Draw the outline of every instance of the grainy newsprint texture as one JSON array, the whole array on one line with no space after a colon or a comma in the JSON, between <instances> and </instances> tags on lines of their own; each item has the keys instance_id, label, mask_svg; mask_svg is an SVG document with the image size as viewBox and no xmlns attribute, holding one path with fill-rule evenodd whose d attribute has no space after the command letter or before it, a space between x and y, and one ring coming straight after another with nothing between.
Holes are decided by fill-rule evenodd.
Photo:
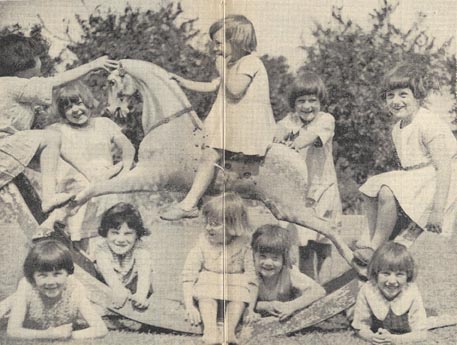
<instances>
[{"instance_id":1,"label":"grainy newsprint texture","mask_svg":"<svg viewBox=\"0 0 457 345\"><path fill-rule=\"evenodd\" d=\"M456 66L457 2L453 0L180 0L6 0L0 2L0 344L88 344L335 344L396 344L408 340L423 344L457 344L457 238L457 173ZM358 275L364 276L373 251L390 238L403 245L375 256L371 278L364 286ZM353 310L360 287L364 293Z\"/></svg>"}]
</instances>

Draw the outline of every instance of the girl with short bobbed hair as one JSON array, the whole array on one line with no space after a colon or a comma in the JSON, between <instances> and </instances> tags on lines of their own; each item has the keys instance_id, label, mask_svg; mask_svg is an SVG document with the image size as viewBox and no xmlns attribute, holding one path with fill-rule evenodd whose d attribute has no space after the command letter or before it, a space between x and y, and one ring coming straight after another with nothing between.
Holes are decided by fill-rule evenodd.
<instances>
[{"instance_id":1,"label":"girl with short bobbed hair","mask_svg":"<svg viewBox=\"0 0 457 345\"><path fill-rule=\"evenodd\" d=\"M427 94L425 66L411 63L401 63L386 74L383 80L381 93L384 98L387 109L397 121L392 130L392 137L401 169L379 174L369 178L360 188L363 195L369 228L369 239L361 240L354 244L354 261L361 266L365 266L369 263L374 252L378 247L391 238L400 214L404 214L417 228L450 237L457 224L457 142L448 124L438 115L423 107Z\"/></svg>"},{"instance_id":2,"label":"girl with short bobbed hair","mask_svg":"<svg viewBox=\"0 0 457 345\"><path fill-rule=\"evenodd\" d=\"M288 113L285 118L278 122L278 127L275 141L285 144L298 152L307 165L308 183L308 188L305 192L307 199L307 206L313 208L318 216L326 219L337 225L341 221L342 207L333 155L333 139L335 132L335 118L330 114L322 111L322 106L328 102L328 92L323 80L315 73L311 71L306 71L299 75L298 80L292 87L289 94L289 103L293 112ZM331 252L331 247L327 240L316 233L308 233L300 232L298 237L300 257L299 267L302 272L319 281L319 273L324 262Z\"/></svg>"}]
</instances>

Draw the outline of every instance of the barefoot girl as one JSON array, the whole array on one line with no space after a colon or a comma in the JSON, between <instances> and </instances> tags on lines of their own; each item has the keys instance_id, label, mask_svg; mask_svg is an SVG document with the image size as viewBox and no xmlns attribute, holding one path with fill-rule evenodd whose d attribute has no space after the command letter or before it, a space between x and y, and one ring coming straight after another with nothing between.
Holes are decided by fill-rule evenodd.
<instances>
[{"instance_id":1,"label":"barefoot girl","mask_svg":"<svg viewBox=\"0 0 457 345\"><path fill-rule=\"evenodd\" d=\"M18 34L11 34L0 38L0 165L0 189L22 172L36 154L40 156L40 164L42 175L42 208L46 212L68 200L73 195L66 193L56 193L56 170L60 147L60 136L52 130L31 130L37 111L51 104L53 88L79 78L91 71L102 68L106 70L117 67L117 62L110 60L105 57L100 58L71 70L46 78L41 77L41 63L40 56L45 50L44 43L36 39L22 36Z\"/></svg>"},{"instance_id":2,"label":"barefoot girl","mask_svg":"<svg viewBox=\"0 0 457 345\"><path fill-rule=\"evenodd\" d=\"M357 332L358 336L374 344L396 344L424 340L427 335L427 319L421 296L417 286L413 281L415 277L416 270L413 258L404 246L398 243L387 242L376 251L369 266L369 281L362 286L357 298L352 326Z\"/></svg>"},{"instance_id":3,"label":"barefoot girl","mask_svg":"<svg viewBox=\"0 0 457 345\"><path fill-rule=\"evenodd\" d=\"M204 332L203 339L206 344L220 344L217 326L217 313L219 301L226 301L225 321L227 325L227 337L228 343L238 343L235 330L247 306L249 310L249 315L253 316L253 310L257 294L257 283L254 271L252 253L249 246L249 238L247 234L249 226L246 212L242 200L236 193L225 193L209 201L203 208L203 214L206 220L205 232L200 236L196 245L189 253L183 271L183 283L184 301L189 321L194 324L203 323Z\"/></svg>"},{"instance_id":4,"label":"barefoot girl","mask_svg":"<svg viewBox=\"0 0 457 345\"><path fill-rule=\"evenodd\" d=\"M293 86L289 95L289 103L294 112L289 114L278 123L278 133L275 140L282 142L298 151L307 164L308 170L308 180L307 203L309 207L313 208L317 216L327 219L336 225L340 220L342 208L333 156L333 138L335 130L335 121L332 115L321 111L321 106L327 101L327 89L319 76L312 72L304 72L300 78L300 83ZM318 272L330 250L329 244L325 243L325 239L320 235L309 233L310 236L299 236L299 243L305 247L300 247L300 270L318 280ZM318 262L314 263L313 256L318 257ZM313 267L318 267L315 273Z\"/></svg>"},{"instance_id":5,"label":"barefoot girl","mask_svg":"<svg viewBox=\"0 0 457 345\"><path fill-rule=\"evenodd\" d=\"M83 285L72 276L74 269L72 258L68 249L58 241L52 240L44 240L36 244L30 251L24 262L24 277L19 283L16 293L8 299L2 302L3 307L7 303L11 303L11 314L8 321L7 334L11 337L29 339L63 339L72 338L76 339L102 337L107 334L107 329L103 321L86 297L86 291ZM84 323L89 326L85 328L81 328Z\"/></svg>"},{"instance_id":6,"label":"barefoot girl","mask_svg":"<svg viewBox=\"0 0 457 345\"><path fill-rule=\"evenodd\" d=\"M97 268L105 281L113 290L114 302L116 306L120 308L125 304L127 300L131 300L133 306L139 309L146 309L149 305L149 297L152 293L152 284L151 274L152 270L150 253L142 246L142 237L149 234L149 230L144 227L141 215L134 205L122 202L113 206L103 214L101 224L99 230L99 234L105 239L97 247L95 251L95 257Z\"/></svg>"},{"instance_id":7,"label":"barefoot girl","mask_svg":"<svg viewBox=\"0 0 457 345\"><path fill-rule=\"evenodd\" d=\"M107 118L99 117L92 117L92 112L97 102L86 85L79 82L75 82L64 87L57 91L55 96L56 110L63 119L63 123L57 124L51 127L61 134L61 154L65 161L60 160L58 166L58 191L74 194L80 191L89 184L108 179L117 174L122 169L121 174L131 169L135 151L133 146L116 124ZM99 222L97 215L97 210L103 208L101 204L97 206L96 199L92 202L82 205L76 214L68 218L68 229L72 241L83 249L87 249L88 239L96 235ZM122 161L113 166L112 144L116 145L122 151Z\"/></svg>"},{"instance_id":8,"label":"barefoot girl","mask_svg":"<svg viewBox=\"0 0 457 345\"><path fill-rule=\"evenodd\" d=\"M290 256L290 251L292 243L288 230L282 228L276 225L263 225L254 232L251 244L254 255L254 263L259 282L258 298L255 310L260 314L277 316L280 320L284 320L297 311L304 308L325 295L325 290L318 284L310 278L299 272L297 268L292 267Z\"/></svg>"},{"instance_id":9,"label":"barefoot girl","mask_svg":"<svg viewBox=\"0 0 457 345\"><path fill-rule=\"evenodd\" d=\"M220 56L217 66L220 77L210 82L198 82L190 81L175 75L172 76L180 85L188 89L201 92L213 92L218 90L217 98L210 112L205 121L205 140L199 167L191 189L184 200L168 209L160 217L164 219L171 220L198 216L197 203L204 194L214 175L215 164L219 162L226 151L251 155L264 156L268 146L272 143L275 127L275 123L270 102L268 77L264 66L260 59L253 54L257 44L255 30L251 22L242 15L231 15L215 23L210 27L209 34L216 47L216 54Z\"/></svg>"},{"instance_id":10,"label":"barefoot girl","mask_svg":"<svg viewBox=\"0 0 457 345\"><path fill-rule=\"evenodd\" d=\"M354 256L362 263L368 263L374 250L391 237L400 209L418 226L422 229L449 236L456 225L457 207L457 142L448 125L435 114L422 107L427 94L424 84L424 72L421 66L405 64L397 67L386 75L383 85L383 92L388 110L398 120L392 132L393 141L403 170L384 173L370 178L359 190L364 194L371 237L370 243L358 243Z\"/></svg>"}]
</instances>

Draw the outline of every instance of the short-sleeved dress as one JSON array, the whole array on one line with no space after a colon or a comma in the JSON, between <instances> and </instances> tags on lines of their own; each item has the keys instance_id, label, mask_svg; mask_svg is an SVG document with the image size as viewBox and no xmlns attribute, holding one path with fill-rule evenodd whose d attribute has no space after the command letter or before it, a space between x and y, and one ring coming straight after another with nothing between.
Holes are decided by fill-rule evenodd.
<instances>
[{"instance_id":1,"label":"short-sleeved dress","mask_svg":"<svg viewBox=\"0 0 457 345\"><path fill-rule=\"evenodd\" d=\"M335 121L333 115L323 112L319 112L311 122L305 124L297 113L289 113L285 118L278 122L278 125L289 132L287 141L294 141L302 133L310 132L318 136L314 144L308 146L298 151L305 161L308 169L308 187L307 198L311 201L317 216L329 219L335 223L340 222L342 213L342 207L333 156L333 139L335 128ZM308 239L314 239L321 240L321 236L313 232ZM305 243L305 239L299 241Z\"/></svg>"},{"instance_id":2,"label":"short-sleeved dress","mask_svg":"<svg viewBox=\"0 0 457 345\"><path fill-rule=\"evenodd\" d=\"M214 104L204 123L205 132L204 141L207 146L218 149L222 149L233 152L239 152L249 155L255 155L264 156L268 147L272 143L275 129L275 122L270 102L269 87L267 72L261 60L253 54L248 54L227 67L227 73L235 73L245 75L251 78L251 82L246 92L241 99L233 99L225 92L224 88L220 87Z\"/></svg>"},{"instance_id":3,"label":"short-sleeved dress","mask_svg":"<svg viewBox=\"0 0 457 345\"><path fill-rule=\"evenodd\" d=\"M52 91L54 83L53 78L41 78L37 77L28 79L15 77L0 77L0 188L8 183L25 169L39 149L43 134L40 130L31 130L36 114L51 105L52 101Z\"/></svg>"},{"instance_id":4,"label":"short-sleeved dress","mask_svg":"<svg viewBox=\"0 0 457 345\"><path fill-rule=\"evenodd\" d=\"M410 124L402 128L399 121L393 129L392 134L394 145L403 170L393 171L370 177L365 184L360 187L360 191L370 197L377 197L382 185L390 188L403 211L419 226L424 230L428 221L433 204L436 187L436 171L433 165L432 158L427 145L436 140L443 140L446 146L446 153L452 160L452 171L450 187L443 220L442 228L444 236L450 236L457 223L457 142L448 125L441 120L439 116L421 107Z\"/></svg>"},{"instance_id":5,"label":"short-sleeved dress","mask_svg":"<svg viewBox=\"0 0 457 345\"><path fill-rule=\"evenodd\" d=\"M50 327L56 327L68 324L73 324L75 328L80 328L85 322L78 310L84 297L86 299L86 289L78 280L71 276L68 276L67 285L63 292L61 297L56 303L49 305L45 304L38 291L24 278L19 282L25 290L26 294L27 309L25 318L23 324L23 328L42 330L48 329Z\"/></svg>"},{"instance_id":6,"label":"short-sleeved dress","mask_svg":"<svg viewBox=\"0 0 457 345\"><path fill-rule=\"evenodd\" d=\"M385 298L377 287L375 282L369 281L363 285L358 294L354 312L354 319L351 326L356 330L370 330L375 333L381 328L385 329L394 334L402 334L427 329L427 319L425 310L419 290L416 284L412 283L408 284L397 297L390 301Z\"/></svg>"},{"instance_id":7,"label":"short-sleeved dress","mask_svg":"<svg viewBox=\"0 0 457 345\"><path fill-rule=\"evenodd\" d=\"M132 251L130 252L120 260L119 256L114 254L110 249L108 244L105 239L102 239L97 243L94 255L95 257L95 263L101 260L105 261L108 260L111 264L116 276L123 286L127 288L132 294L136 293L138 281L138 272L141 271L141 267L145 267L147 265L151 266L151 258L149 252L144 247L141 241L137 241ZM151 280L149 295L152 294L152 278Z\"/></svg>"},{"instance_id":8,"label":"short-sleeved dress","mask_svg":"<svg viewBox=\"0 0 457 345\"><path fill-rule=\"evenodd\" d=\"M248 237L235 237L229 244L216 246L211 244L207 239L204 233L199 238L196 245L189 253L186 260L183 271L183 283L194 282L193 295L195 299L207 298L219 300L238 301L250 303L250 286L257 285L257 280L254 267L252 252L250 248Z\"/></svg>"},{"instance_id":9,"label":"short-sleeved dress","mask_svg":"<svg viewBox=\"0 0 457 345\"><path fill-rule=\"evenodd\" d=\"M55 124L50 127L61 132L61 154L70 164L63 160L59 160L57 174L57 192L78 193L91 183L105 179L107 170L113 167L112 142L114 137L122 134L120 129L114 122L107 118L98 117L90 119L90 123L84 127L74 127L68 124ZM82 239L96 236L101 214L118 200L102 196L96 198L81 206L76 214L68 218L68 230L73 241L78 241ZM88 176L83 175L79 169L83 170Z\"/></svg>"},{"instance_id":10,"label":"short-sleeved dress","mask_svg":"<svg viewBox=\"0 0 457 345\"><path fill-rule=\"evenodd\" d=\"M288 268L284 267L280 273L280 278L279 278L276 286L272 289L267 289L263 282L263 280L259 275L258 280L259 284L258 297L257 301L277 301L286 302L291 301L303 295L308 290L321 286L312 279L299 271L297 267L293 266L292 268Z\"/></svg>"}]
</instances>

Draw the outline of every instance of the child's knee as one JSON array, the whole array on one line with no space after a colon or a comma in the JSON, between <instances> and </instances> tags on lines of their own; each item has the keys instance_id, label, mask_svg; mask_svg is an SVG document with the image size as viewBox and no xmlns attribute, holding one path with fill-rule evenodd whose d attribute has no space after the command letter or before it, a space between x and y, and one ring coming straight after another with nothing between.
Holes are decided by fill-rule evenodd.
<instances>
[{"instance_id":1,"label":"child's knee","mask_svg":"<svg viewBox=\"0 0 457 345\"><path fill-rule=\"evenodd\" d=\"M221 154L218 150L211 148L206 148L202 150L201 160L200 158L201 163L214 164L218 162L221 158Z\"/></svg>"},{"instance_id":2,"label":"child's knee","mask_svg":"<svg viewBox=\"0 0 457 345\"><path fill-rule=\"evenodd\" d=\"M390 188L386 187L387 186L382 186L378 194L378 202L382 204L382 205L389 204L394 202L394 197L393 193Z\"/></svg>"}]
</instances>

